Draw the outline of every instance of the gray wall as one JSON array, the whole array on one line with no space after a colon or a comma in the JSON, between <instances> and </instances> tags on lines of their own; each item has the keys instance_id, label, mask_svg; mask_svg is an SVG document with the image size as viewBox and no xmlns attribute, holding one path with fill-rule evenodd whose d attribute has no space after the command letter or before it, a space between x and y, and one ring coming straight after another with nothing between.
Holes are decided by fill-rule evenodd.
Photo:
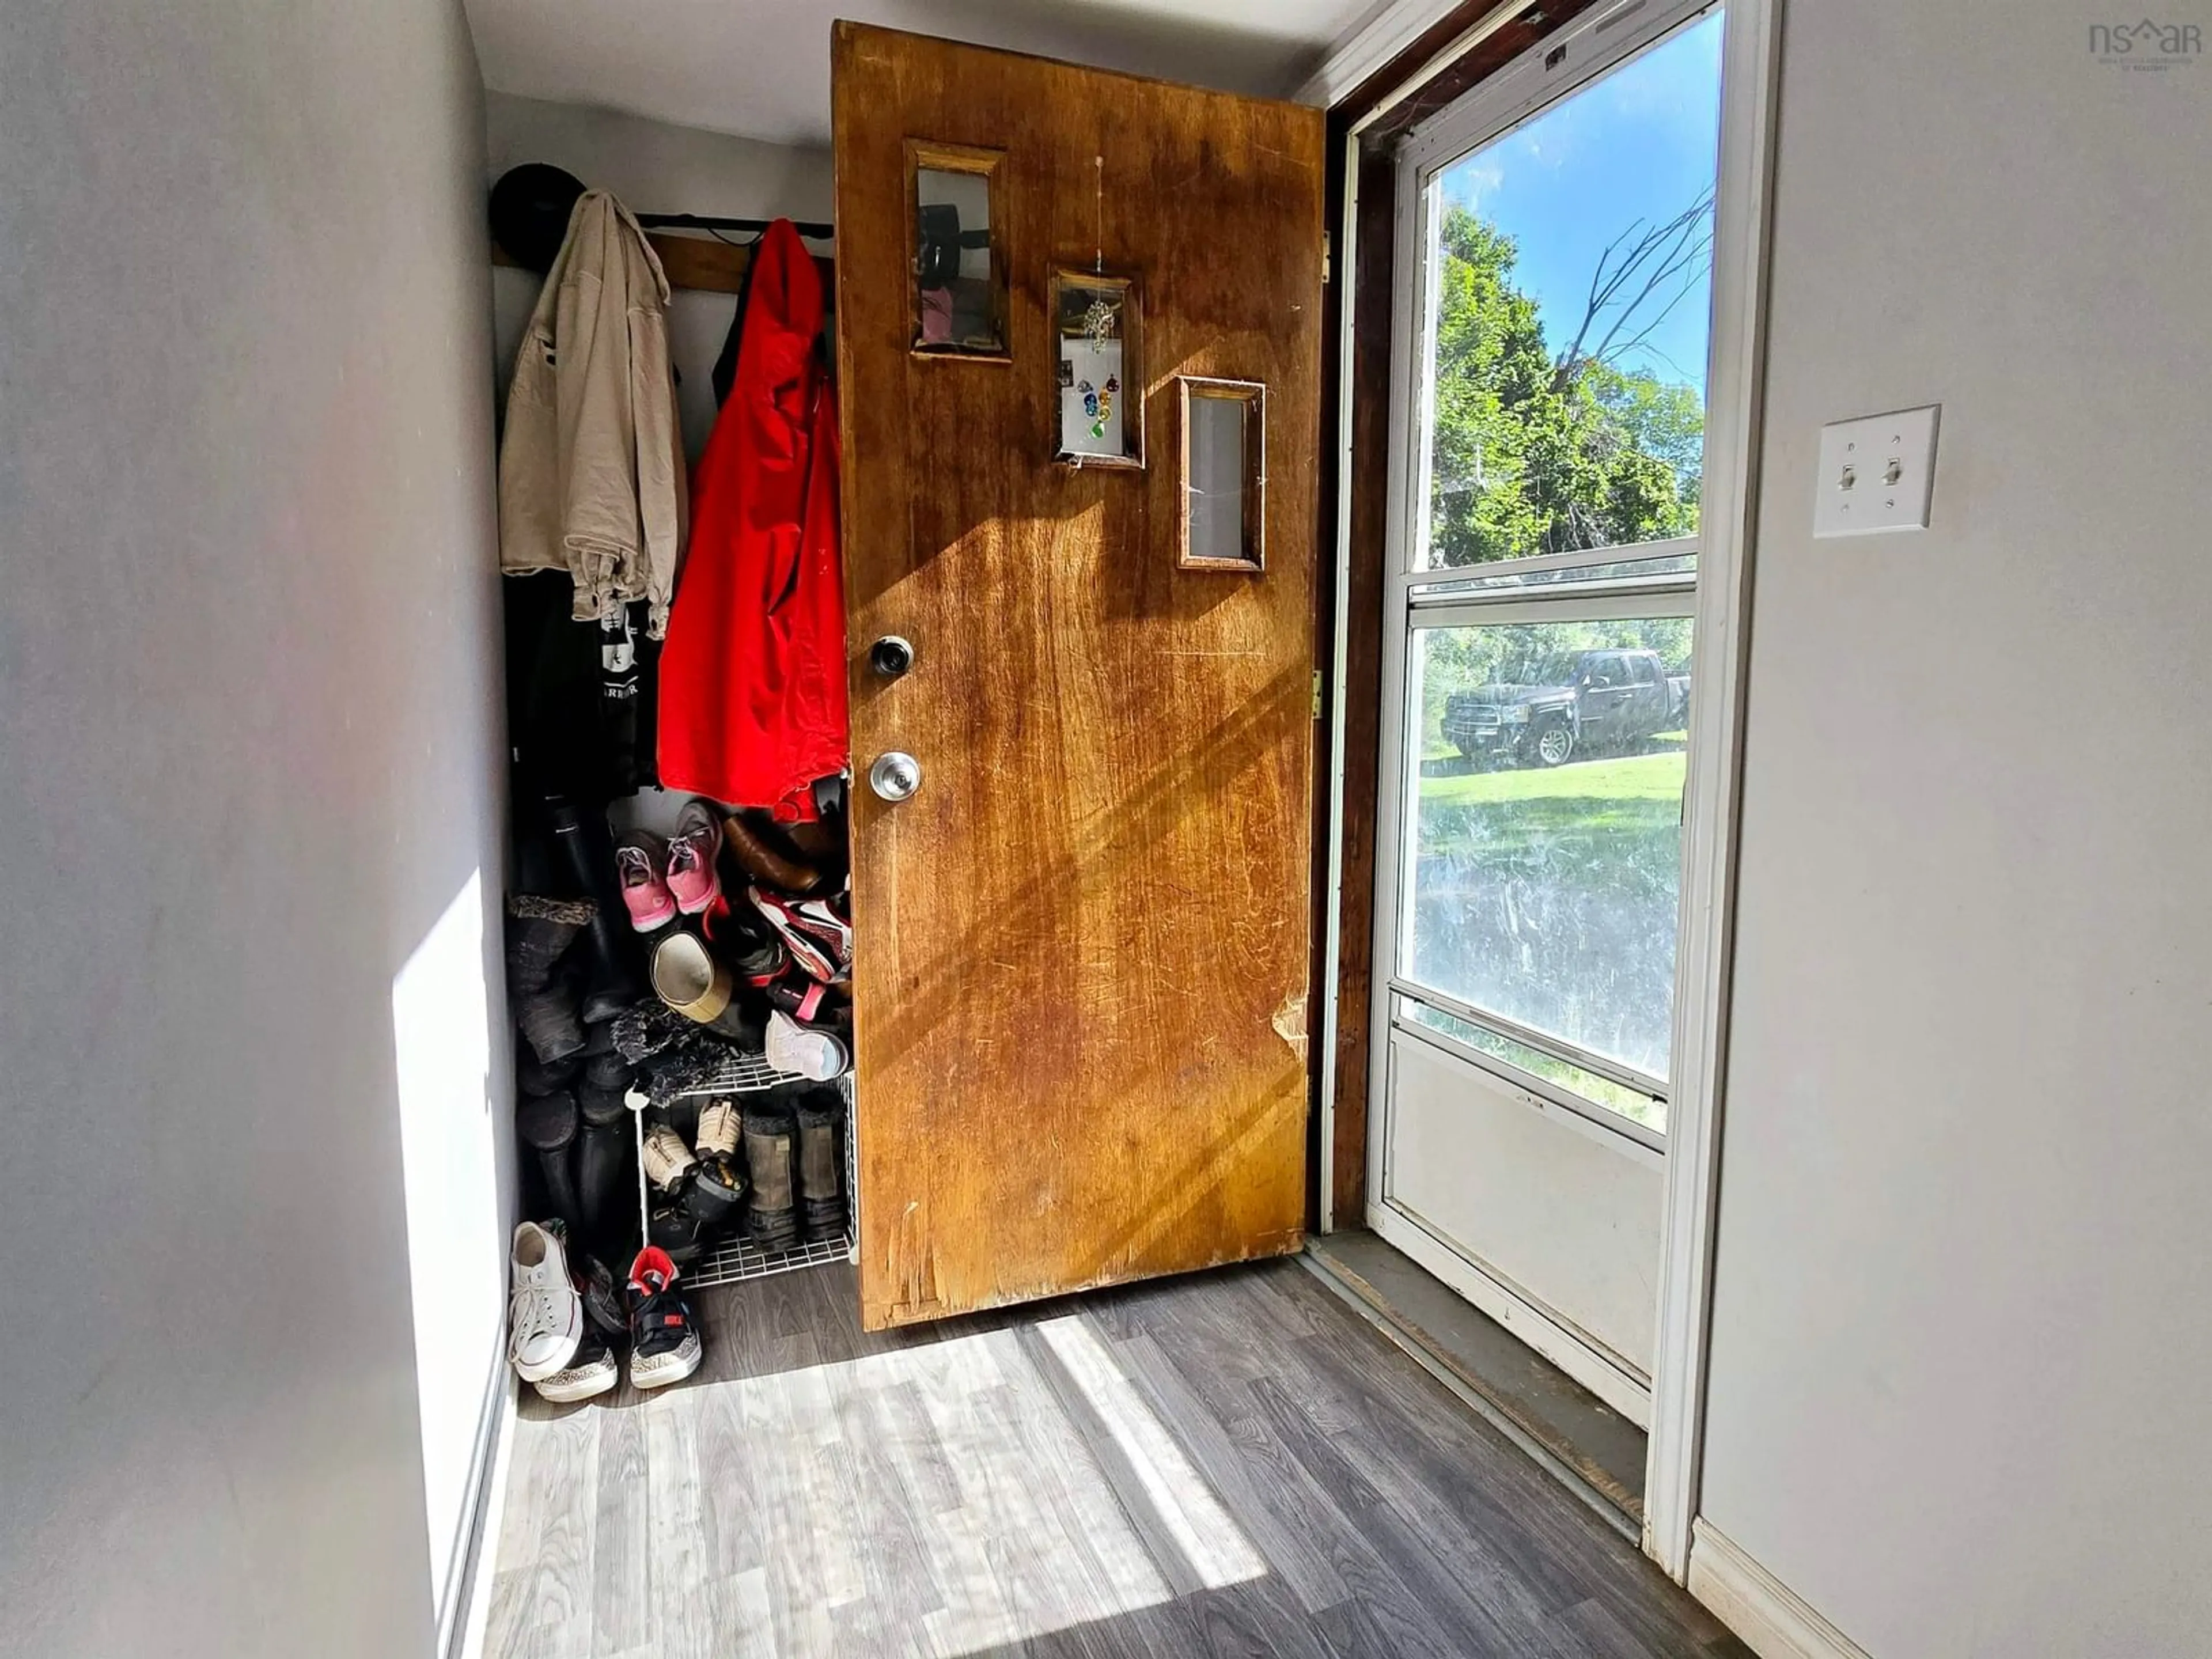
<instances>
[{"instance_id":1,"label":"gray wall","mask_svg":"<svg viewBox=\"0 0 2212 1659\"><path fill-rule=\"evenodd\" d=\"M2143 75L2092 60L2087 5L1797 3L1787 6L1735 975L1703 1510L1713 1523L1880 1659L2203 1654L2212 1613L2206 1547L2212 1422L2197 1400L2212 1364L2205 1213L2212 1146L2202 1082L2212 973L2212 63ZM1934 526L1926 534L1838 543L1809 539L1816 430L1827 419L1942 402Z\"/></svg>"},{"instance_id":2,"label":"gray wall","mask_svg":"<svg viewBox=\"0 0 2212 1659\"><path fill-rule=\"evenodd\" d=\"M501 820L480 89L466 31L450 0L111 0L11 8L0 70L0 1115L8 1141L0 1249L0 1652L32 1656L423 1654L432 1648L441 1523L428 1518L404 1183L395 984L445 917L438 965L478 1011L409 1063L481 1115L507 1092L507 1058L480 1014L500 996L495 949ZM498 1255L425 1264L469 1285L470 1352L426 1356L425 1382L473 1420L498 1349ZM500 1194L479 1184L470 1198L469 1236L495 1236Z\"/></svg>"}]
</instances>

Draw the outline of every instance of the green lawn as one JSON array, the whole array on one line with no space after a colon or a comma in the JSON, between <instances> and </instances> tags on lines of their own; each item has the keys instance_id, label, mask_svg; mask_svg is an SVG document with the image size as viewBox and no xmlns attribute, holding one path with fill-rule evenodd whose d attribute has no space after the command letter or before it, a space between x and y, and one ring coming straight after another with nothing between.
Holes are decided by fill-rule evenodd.
<instances>
[{"instance_id":1,"label":"green lawn","mask_svg":"<svg viewBox=\"0 0 2212 1659\"><path fill-rule=\"evenodd\" d=\"M1660 1072L1665 1067L1681 842L1680 809L1686 756L1679 750L1569 763L1562 767L1461 771L1458 762L1432 763L1419 786L1410 944L1413 975L1475 1004ZM1595 1098L1586 1081L1561 1079Z\"/></svg>"},{"instance_id":2,"label":"green lawn","mask_svg":"<svg viewBox=\"0 0 2212 1659\"><path fill-rule=\"evenodd\" d=\"M1572 798L1596 801L1640 799L1680 799L1685 774L1686 755L1679 749L1651 754L1574 761L1556 769L1528 768L1468 772L1455 775L1424 776L1419 792L1424 802L1468 804Z\"/></svg>"},{"instance_id":3,"label":"green lawn","mask_svg":"<svg viewBox=\"0 0 2212 1659\"><path fill-rule=\"evenodd\" d=\"M1476 852L1488 860L1533 854L1597 865L1628 860L1649 875L1653 836L1676 837L1686 763L1683 750L1571 762L1561 767L1472 771L1422 777L1419 794L1419 848L1424 855L1465 856Z\"/></svg>"}]
</instances>

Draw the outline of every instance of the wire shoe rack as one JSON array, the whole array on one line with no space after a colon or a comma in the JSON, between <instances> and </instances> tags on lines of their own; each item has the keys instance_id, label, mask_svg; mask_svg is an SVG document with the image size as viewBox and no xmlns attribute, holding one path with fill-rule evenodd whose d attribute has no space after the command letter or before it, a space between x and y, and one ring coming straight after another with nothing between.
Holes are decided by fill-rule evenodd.
<instances>
[{"instance_id":1,"label":"wire shoe rack","mask_svg":"<svg viewBox=\"0 0 2212 1659\"><path fill-rule=\"evenodd\" d=\"M783 1250L766 1251L736 1233L721 1239L683 1271L683 1281L694 1290L702 1290L836 1262L858 1261L854 1227L857 1200L854 1093L849 1072L836 1084L845 1102L844 1176L847 1225L841 1237L804 1241ZM630 1098L638 1186L640 1237L649 1237L653 1190L645 1173L643 1150L646 1110L684 1099L719 1097L759 1092L784 1085L813 1081L770 1066L763 1055L732 1050L723 1069L704 1080L651 1097L633 1090Z\"/></svg>"}]
</instances>

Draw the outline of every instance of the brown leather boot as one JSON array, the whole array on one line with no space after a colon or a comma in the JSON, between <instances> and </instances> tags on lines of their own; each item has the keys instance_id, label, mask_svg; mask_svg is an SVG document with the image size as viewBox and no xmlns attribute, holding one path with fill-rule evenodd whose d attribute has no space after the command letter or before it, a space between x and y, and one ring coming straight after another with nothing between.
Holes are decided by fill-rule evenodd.
<instances>
[{"instance_id":1,"label":"brown leather boot","mask_svg":"<svg viewBox=\"0 0 2212 1659\"><path fill-rule=\"evenodd\" d=\"M803 893L811 891L822 882L821 871L806 863L787 856L746 822L742 814L732 813L724 818L725 844L741 868L753 879L787 892Z\"/></svg>"}]
</instances>

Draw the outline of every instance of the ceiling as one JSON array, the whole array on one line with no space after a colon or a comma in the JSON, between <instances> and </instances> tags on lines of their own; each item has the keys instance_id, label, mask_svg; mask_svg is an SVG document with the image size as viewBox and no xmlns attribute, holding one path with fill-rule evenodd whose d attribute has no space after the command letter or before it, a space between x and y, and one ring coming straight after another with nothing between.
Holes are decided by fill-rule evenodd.
<instances>
[{"instance_id":1,"label":"ceiling","mask_svg":"<svg viewBox=\"0 0 2212 1659\"><path fill-rule=\"evenodd\" d=\"M828 144L830 20L839 16L1247 93L1290 96L1331 46L1377 7L1377 0L465 0L487 86L501 92L618 110L660 120L789 144Z\"/></svg>"}]
</instances>

